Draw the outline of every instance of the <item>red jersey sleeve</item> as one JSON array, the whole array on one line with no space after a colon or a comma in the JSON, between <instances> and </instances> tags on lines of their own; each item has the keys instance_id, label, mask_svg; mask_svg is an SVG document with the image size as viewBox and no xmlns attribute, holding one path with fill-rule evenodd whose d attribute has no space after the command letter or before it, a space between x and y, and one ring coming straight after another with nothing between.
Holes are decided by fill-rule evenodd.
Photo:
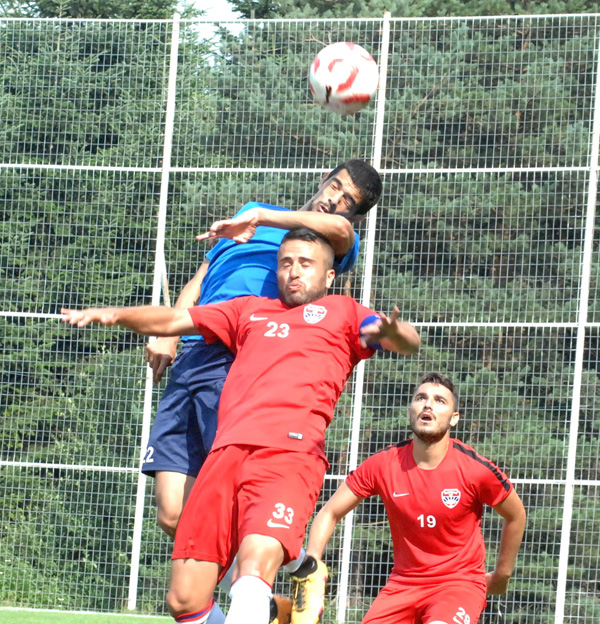
<instances>
[{"instance_id":1,"label":"red jersey sleeve","mask_svg":"<svg viewBox=\"0 0 600 624\"><path fill-rule=\"evenodd\" d=\"M494 464L488 460L489 466L485 472L480 484L480 488L481 498L484 503L492 507L500 503L507 498L514 487L505 474Z\"/></svg>"},{"instance_id":2,"label":"red jersey sleeve","mask_svg":"<svg viewBox=\"0 0 600 624\"><path fill-rule=\"evenodd\" d=\"M377 476L379 472L378 467L378 453L367 459L354 470L350 472L346 478L346 484L357 497L366 498L380 494L378 486L378 481Z\"/></svg>"},{"instance_id":3,"label":"red jersey sleeve","mask_svg":"<svg viewBox=\"0 0 600 624\"><path fill-rule=\"evenodd\" d=\"M240 297L231 300L214 304L201 305L193 307L188 310L195 326L200 332L208 344L221 340L233 353L237 353L238 324L241 310L245 302L248 297Z\"/></svg>"},{"instance_id":4,"label":"red jersey sleeve","mask_svg":"<svg viewBox=\"0 0 600 624\"><path fill-rule=\"evenodd\" d=\"M478 496L481 502L492 507L503 501L510 493L514 488L506 474L491 461L485 457L479 454L470 446L458 440L453 439L454 448L475 461L472 465L476 470L477 477L476 481Z\"/></svg>"}]
</instances>

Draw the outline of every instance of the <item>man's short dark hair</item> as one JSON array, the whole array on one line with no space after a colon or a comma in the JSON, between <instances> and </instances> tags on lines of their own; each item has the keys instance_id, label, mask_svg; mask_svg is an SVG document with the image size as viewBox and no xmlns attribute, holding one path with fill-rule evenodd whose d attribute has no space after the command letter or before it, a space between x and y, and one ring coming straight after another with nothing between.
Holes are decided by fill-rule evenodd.
<instances>
[{"instance_id":1,"label":"man's short dark hair","mask_svg":"<svg viewBox=\"0 0 600 624\"><path fill-rule=\"evenodd\" d=\"M364 161L356 159L350 159L338 166L329 173L327 177L333 177L337 173L343 170L347 171L353 182L359 190L361 194L362 200L357 206L355 213L357 215L366 214L378 201L381 195L383 186L381 179L378 173L371 165Z\"/></svg>"},{"instance_id":2,"label":"man's short dark hair","mask_svg":"<svg viewBox=\"0 0 600 624\"><path fill-rule=\"evenodd\" d=\"M414 388L413 395L417 392L418 388L423 384L430 383L444 386L451 391L454 403L454 411L458 411L459 397L454 384L450 378L438 372L431 372L424 375Z\"/></svg>"},{"instance_id":3,"label":"man's short dark hair","mask_svg":"<svg viewBox=\"0 0 600 624\"><path fill-rule=\"evenodd\" d=\"M335 255L334 250L328 238L319 232L307 227L301 227L290 230L286 233L282 239L281 244L282 245L286 242L292 240L297 240L314 243L320 243L330 252L331 262L332 266Z\"/></svg>"}]
</instances>

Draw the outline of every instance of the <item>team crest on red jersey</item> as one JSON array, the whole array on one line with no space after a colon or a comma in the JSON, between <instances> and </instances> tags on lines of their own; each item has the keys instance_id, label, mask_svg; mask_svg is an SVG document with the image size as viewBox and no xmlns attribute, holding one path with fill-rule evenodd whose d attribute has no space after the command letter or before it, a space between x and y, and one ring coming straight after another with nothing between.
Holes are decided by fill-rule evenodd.
<instances>
[{"instance_id":1,"label":"team crest on red jersey","mask_svg":"<svg viewBox=\"0 0 600 624\"><path fill-rule=\"evenodd\" d=\"M450 509L453 509L459 503L461 496L461 491L455 488L446 488L441 493L443 504Z\"/></svg>"},{"instance_id":2,"label":"team crest on red jersey","mask_svg":"<svg viewBox=\"0 0 600 624\"><path fill-rule=\"evenodd\" d=\"M307 304L304 309L303 314L305 322L311 324L315 324L319 322L326 316L327 310L324 306L312 304Z\"/></svg>"}]
</instances>

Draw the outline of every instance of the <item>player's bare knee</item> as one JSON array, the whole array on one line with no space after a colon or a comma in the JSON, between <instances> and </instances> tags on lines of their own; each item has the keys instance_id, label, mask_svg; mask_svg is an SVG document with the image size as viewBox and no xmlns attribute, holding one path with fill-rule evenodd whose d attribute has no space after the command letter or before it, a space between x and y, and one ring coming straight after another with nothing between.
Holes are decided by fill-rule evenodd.
<instances>
[{"instance_id":1,"label":"player's bare knee","mask_svg":"<svg viewBox=\"0 0 600 624\"><path fill-rule=\"evenodd\" d=\"M167 592L166 602L168 610L171 616L175 618L182 614L191 612L193 610L189 600L190 597L183 596L180 592L172 588Z\"/></svg>"},{"instance_id":2,"label":"player's bare knee","mask_svg":"<svg viewBox=\"0 0 600 624\"><path fill-rule=\"evenodd\" d=\"M157 522L160 528L168 535L174 539L175 535L179 519L179 515L171 513L159 508L157 512Z\"/></svg>"}]
</instances>

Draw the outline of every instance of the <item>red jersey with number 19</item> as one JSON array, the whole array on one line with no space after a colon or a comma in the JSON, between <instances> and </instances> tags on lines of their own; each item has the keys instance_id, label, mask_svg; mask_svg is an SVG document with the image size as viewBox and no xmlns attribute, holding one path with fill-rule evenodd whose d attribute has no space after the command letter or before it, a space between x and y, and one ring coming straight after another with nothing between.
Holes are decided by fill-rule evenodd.
<instances>
[{"instance_id":1,"label":"red jersey with number 19","mask_svg":"<svg viewBox=\"0 0 600 624\"><path fill-rule=\"evenodd\" d=\"M509 495L513 488L506 475L487 459L479 455L469 446L451 437L447 455L434 470L425 470L418 467L413 456L413 442L409 440L382 450L369 458L347 477L346 483L353 493L362 498L379 495L384 503L389 519L394 551L394 565L391 578L413 585L424 585L439 581L469 580L485 587L485 549L481 528L481 518L484 504L491 506L497 505Z\"/></svg>"},{"instance_id":2,"label":"red jersey with number 19","mask_svg":"<svg viewBox=\"0 0 600 624\"><path fill-rule=\"evenodd\" d=\"M241 297L217 304L198 306L189 310L192 320L208 343L220 340L236 354L221 395L218 427L213 449L233 444L260 446L312 453L325 458L324 447L325 431L332 419L335 405L352 370L359 361L373 356L374 349L361 347L359 329L362 320L375 313L347 296L329 295L309 304L290 308L280 300L257 297Z\"/></svg>"}]
</instances>

